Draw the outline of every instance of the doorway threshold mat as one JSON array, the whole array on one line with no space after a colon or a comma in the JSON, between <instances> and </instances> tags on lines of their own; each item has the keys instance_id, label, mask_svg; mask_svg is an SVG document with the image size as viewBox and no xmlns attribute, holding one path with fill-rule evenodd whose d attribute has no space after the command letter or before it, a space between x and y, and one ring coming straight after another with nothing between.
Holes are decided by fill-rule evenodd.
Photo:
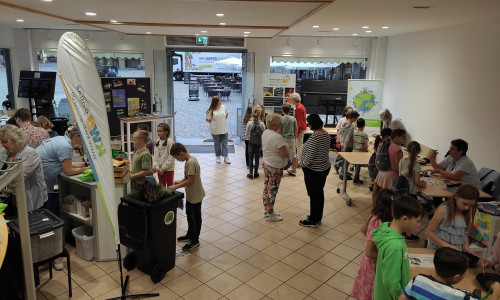
<instances>
[{"instance_id":1,"label":"doorway threshold mat","mask_svg":"<svg viewBox=\"0 0 500 300\"><path fill-rule=\"evenodd\" d=\"M215 153L213 144L209 144L211 145L185 145L186 149L188 152L189 153ZM228 153L235 153L235 150L234 145L228 145Z\"/></svg>"}]
</instances>

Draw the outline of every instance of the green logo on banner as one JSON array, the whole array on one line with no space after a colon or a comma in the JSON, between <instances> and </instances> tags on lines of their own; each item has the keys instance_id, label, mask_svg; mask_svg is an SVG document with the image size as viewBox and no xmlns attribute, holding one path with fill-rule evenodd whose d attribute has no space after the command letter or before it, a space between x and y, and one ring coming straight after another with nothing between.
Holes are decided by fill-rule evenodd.
<instances>
[{"instance_id":1,"label":"green logo on banner","mask_svg":"<svg viewBox=\"0 0 500 300\"><path fill-rule=\"evenodd\" d=\"M380 127L381 121L382 120L372 119L365 119L366 124L364 125L367 127Z\"/></svg>"},{"instance_id":2,"label":"green logo on banner","mask_svg":"<svg viewBox=\"0 0 500 300\"><path fill-rule=\"evenodd\" d=\"M208 37L196 37L196 44L208 44Z\"/></svg>"}]
</instances>

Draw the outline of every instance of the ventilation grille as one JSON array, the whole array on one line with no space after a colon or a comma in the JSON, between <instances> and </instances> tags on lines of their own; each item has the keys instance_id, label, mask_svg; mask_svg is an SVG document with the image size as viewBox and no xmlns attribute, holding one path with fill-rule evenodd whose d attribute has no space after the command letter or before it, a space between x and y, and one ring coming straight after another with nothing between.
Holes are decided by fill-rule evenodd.
<instances>
[{"instance_id":1,"label":"ventilation grille","mask_svg":"<svg viewBox=\"0 0 500 300\"><path fill-rule=\"evenodd\" d=\"M196 39L193 35L193 37L165 37L165 44L169 46L189 46L212 47L222 47L243 48L244 46L244 38L221 38L209 37L207 46L199 45L201 44L196 44Z\"/></svg>"}]
</instances>

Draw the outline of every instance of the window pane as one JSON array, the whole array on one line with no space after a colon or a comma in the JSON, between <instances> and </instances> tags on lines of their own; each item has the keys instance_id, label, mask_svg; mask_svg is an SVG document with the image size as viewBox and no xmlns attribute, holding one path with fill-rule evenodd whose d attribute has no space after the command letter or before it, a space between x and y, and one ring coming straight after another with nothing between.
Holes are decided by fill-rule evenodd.
<instances>
[{"instance_id":1,"label":"window pane","mask_svg":"<svg viewBox=\"0 0 500 300\"><path fill-rule=\"evenodd\" d=\"M8 64L6 54L6 50L0 48L0 109L2 109L1 104L3 101L7 100L7 95L9 95L9 83L8 76L7 72L8 72L7 68Z\"/></svg>"}]
</instances>

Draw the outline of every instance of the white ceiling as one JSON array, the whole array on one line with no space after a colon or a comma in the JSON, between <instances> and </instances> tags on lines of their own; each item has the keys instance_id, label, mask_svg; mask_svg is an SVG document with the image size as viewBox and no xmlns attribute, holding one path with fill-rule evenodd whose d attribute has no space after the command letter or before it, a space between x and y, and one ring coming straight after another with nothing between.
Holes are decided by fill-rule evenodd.
<instances>
[{"instance_id":1,"label":"white ceiling","mask_svg":"<svg viewBox=\"0 0 500 300\"><path fill-rule=\"evenodd\" d=\"M194 36L196 33L213 37L242 37L245 31L250 31L249 38L271 38L275 36L314 36L343 37L358 34L362 37L390 36L472 22L493 17L500 18L500 0L335 0L278 0L270 1L256 0L252 1L220 0L56 0L49 2L38 0L0 0L0 26L19 28L35 28L77 30L108 30L130 35L143 34L178 36ZM95 12L98 16L91 17L84 15L87 11ZM225 17L217 17L215 13L224 13ZM116 20L120 23L112 24L109 20ZM332 27L340 27L339 31L333 31ZM413 8L416 6L428 6L428 8ZM18 19L24 19L22 23L15 22ZM368 25L370 29L361 29ZM381 29L386 25L390 29ZM225 26L218 25L225 21ZM320 28L312 28L316 24ZM200 33L204 29L208 33ZM371 30L371 34L364 31Z\"/></svg>"}]
</instances>

